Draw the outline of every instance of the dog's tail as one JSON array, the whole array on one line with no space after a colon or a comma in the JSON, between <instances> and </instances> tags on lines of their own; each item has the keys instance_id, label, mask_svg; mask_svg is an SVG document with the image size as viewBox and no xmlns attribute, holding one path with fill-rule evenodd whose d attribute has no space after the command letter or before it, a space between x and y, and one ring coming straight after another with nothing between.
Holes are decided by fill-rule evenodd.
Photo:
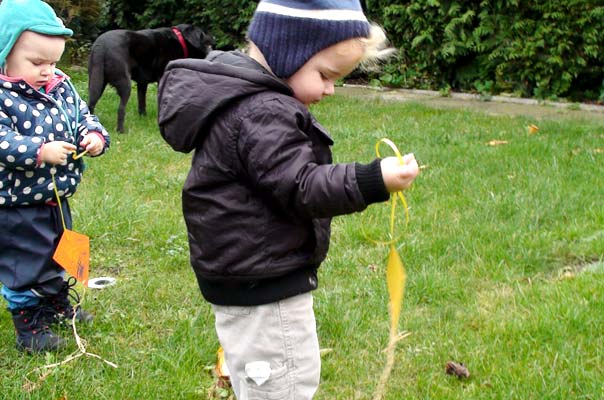
<instances>
[{"instance_id":1,"label":"dog's tail","mask_svg":"<svg viewBox=\"0 0 604 400\"><path fill-rule=\"evenodd\" d=\"M94 113L94 109L104 90L106 85L104 70L104 48L101 46L95 46L93 45L90 51L88 63L88 105L91 113Z\"/></svg>"}]
</instances>

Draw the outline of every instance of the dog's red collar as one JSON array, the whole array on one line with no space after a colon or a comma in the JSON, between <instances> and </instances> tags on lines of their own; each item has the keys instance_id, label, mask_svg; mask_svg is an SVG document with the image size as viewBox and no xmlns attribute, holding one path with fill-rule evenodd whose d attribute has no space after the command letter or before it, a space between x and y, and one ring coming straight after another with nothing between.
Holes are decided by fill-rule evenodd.
<instances>
[{"instance_id":1,"label":"dog's red collar","mask_svg":"<svg viewBox=\"0 0 604 400\"><path fill-rule=\"evenodd\" d=\"M188 57L188 49L186 43L182 34L178 28L174 27L172 27L172 30L176 36L183 50L184 55L184 59Z\"/></svg>"}]
</instances>

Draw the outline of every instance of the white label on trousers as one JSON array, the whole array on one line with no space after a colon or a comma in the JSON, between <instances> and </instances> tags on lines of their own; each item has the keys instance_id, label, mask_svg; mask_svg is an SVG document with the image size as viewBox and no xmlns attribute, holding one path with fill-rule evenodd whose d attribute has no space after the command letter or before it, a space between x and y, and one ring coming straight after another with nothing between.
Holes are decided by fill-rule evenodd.
<instances>
[{"instance_id":1,"label":"white label on trousers","mask_svg":"<svg viewBox=\"0 0 604 400\"><path fill-rule=\"evenodd\" d=\"M271 374L270 363L265 361L256 361L245 364L245 371L248 377L254 381L259 387L268 380Z\"/></svg>"}]
</instances>

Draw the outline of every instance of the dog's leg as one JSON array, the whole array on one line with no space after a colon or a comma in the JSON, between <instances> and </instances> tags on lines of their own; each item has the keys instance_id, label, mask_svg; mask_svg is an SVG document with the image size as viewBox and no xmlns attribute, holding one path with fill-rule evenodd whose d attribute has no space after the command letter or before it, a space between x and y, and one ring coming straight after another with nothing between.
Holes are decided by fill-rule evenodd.
<instances>
[{"instance_id":1,"label":"dog's leg","mask_svg":"<svg viewBox=\"0 0 604 400\"><path fill-rule=\"evenodd\" d=\"M106 83L102 83L104 84L100 85L100 89L96 88L94 88L90 83L89 86L89 97L88 106L91 114L94 114L94 110L106 86Z\"/></svg>"},{"instance_id":2,"label":"dog's leg","mask_svg":"<svg viewBox=\"0 0 604 400\"><path fill-rule=\"evenodd\" d=\"M104 53L102 45L96 45L91 48L88 65L88 104L90 112L93 114L97 103L105 90L107 83L104 68L104 58L103 60Z\"/></svg>"},{"instance_id":3,"label":"dog's leg","mask_svg":"<svg viewBox=\"0 0 604 400\"><path fill-rule=\"evenodd\" d=\"M124 133L124 122L125 118L126 108L131 92L131 83L129 79L120 81L119 83L115 85L117 92L120 98L120 103L118 108L117 127L117 131L120 133Z\"/></svg>"},{"instance_id":4,"label":"dog's leg","mask_svg":"<svg viewBox=\"0 0 604 400\"><path fill-rule=\"evenodd\" d=\"M139 115L146 115L146 103L147 83L137 83L137 89L138 107L138 111Z\"/></svg>"}]
</instances>

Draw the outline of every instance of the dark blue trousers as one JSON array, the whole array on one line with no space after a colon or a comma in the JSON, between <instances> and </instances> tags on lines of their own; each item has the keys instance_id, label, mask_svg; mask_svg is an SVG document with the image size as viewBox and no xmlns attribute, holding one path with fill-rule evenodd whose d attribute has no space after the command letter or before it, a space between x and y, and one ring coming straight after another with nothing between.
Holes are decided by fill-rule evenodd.
<instances>
[{"instance_id":1,"label":"dark blue trousers","mask_svg":"<svg viewBox=\"0 0 604 400\"><path fill-rule=\"evenodd\" d=\"M8 207L0 207L0 281L6 287L14 291L31 291L40 296L44 296L57 294L61 288L63 281L63 269L52 258L63 230L59 205L36 205L34 206ZM67 229L71 229L72 225L71 213L67 200L63 199L61 203Z\"/></svg>"}]
</instances>

